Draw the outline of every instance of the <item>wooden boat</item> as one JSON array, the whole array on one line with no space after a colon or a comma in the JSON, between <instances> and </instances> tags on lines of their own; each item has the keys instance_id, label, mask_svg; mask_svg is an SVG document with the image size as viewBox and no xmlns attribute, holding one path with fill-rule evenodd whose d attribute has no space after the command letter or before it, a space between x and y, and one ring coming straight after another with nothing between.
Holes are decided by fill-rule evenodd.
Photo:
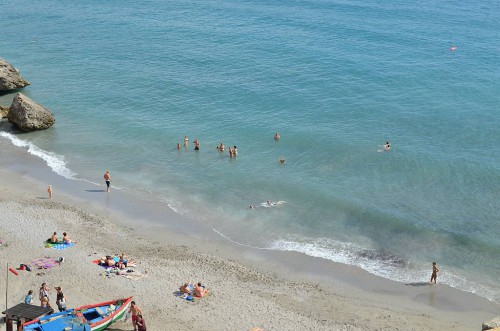
<instances>
[{"instance_id":1,"label":"wooden boat","mask_svg":"<svg viewBox=\"0 0 500 331\"><path fill-rule=\"evenodd\" d=\"M99 331L104 330L112 324L120 319L124 316L132 301L132 297L128 297L130 298L116 300L95 304L83 306L76 308L77 316L81 316L91 327L91 331Z\"/></svg>"},{"instance_id":2,"label":"wooden boat","mask_svg":"<svg viewBox=\"0 0 500 331\"><path fill-rule=\"evenodd\" d=\"M91 331L91 327L89 323L84 322L82 318L75 315L74 308L69 310L65 311L48 315L32 321L25 323L22 330L29 331L60 331L64 330L81 331Z\"/></svg>"},{"instance_id":3,"label":"wooden boat","mask_svg":"<svg viewBox=\"0 0 500 331\"><path fill-rule=\"evenodd\" d=\"M66 311L49 315L23 324L23 330L36 331L99 331L104 330L112 324L124 316L132 301L132 297L128 297L130 298L109 301L80 307Z\"/></svg>"}]
</instances>

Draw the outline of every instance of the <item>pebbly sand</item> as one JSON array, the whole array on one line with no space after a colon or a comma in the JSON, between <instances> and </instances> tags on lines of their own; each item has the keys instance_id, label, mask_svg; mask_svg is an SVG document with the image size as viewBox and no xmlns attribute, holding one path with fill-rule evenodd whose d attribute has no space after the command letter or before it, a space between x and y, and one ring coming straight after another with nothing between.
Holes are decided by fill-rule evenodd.
<instances>
[{"instance_id":1,"label":"pebbly sand","mask_svg":"<svg viewBox=\"0 0 500 331\"><path fill-rule=\"evenodd\" d=\"M116 190L107 195L100 186L87 190L88 200L80 183L58 178L41 161L16 151L13 147L0 142L0 241L0 259L3 266L0 270L0 293L5 293L6 264L15 267L43 257L66 258L62 264L49 269L19 271L19 277L9 273L8 306L20 303L30 289L34 291L34 304L39 304L38 289L44 281L51 287L50 298L55 307L56 286L62 286L69 308L132 295L142 309L150 331L177 330L249 330L254 327L272 330L479 330L482 322L500 315L500 306L471 294L458 291L443 285L431 286L425 283L401 284L376 277L356 268L307 257L300 254L280 252L260 252L217 239L205 231L185 233L173 221L169 227L153 222L145 223L141 220L154 219L156 214L143 200L136 203L144 208L137 208L123 193ZM135 274L142 273L148 277L134 280L114 275L107 277L104 269L90 262L100 257L123 252L137 262ZM181 284L189 280L206 284L211 290L211 295L193 303L173 295ZM67 231L78 244L62 251L44 247L43 241L53 233ZM109 330L133 330L130 321L119 321ZM48 200L46 190L50 182L54 188L54 199ZM0 330L6 330L2 323Z\"/></svg>"}]
</instances>

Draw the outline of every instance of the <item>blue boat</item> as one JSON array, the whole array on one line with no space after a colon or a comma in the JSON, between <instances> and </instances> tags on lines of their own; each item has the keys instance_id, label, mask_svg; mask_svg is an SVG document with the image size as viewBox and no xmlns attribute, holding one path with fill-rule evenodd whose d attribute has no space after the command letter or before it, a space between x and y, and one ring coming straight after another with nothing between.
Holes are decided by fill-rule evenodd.
<instances>
[{"instance_id":1,"label":"blue boat","mask_svg":"<svg viewBox=\"0 0 500 331\"><path fill-rule=\"evenodd\" d=\"M91 331L91 327L88 323L84 322L82 318L77 315L73 308L69 310L65 311L48 315L27 323L23 325L23 330L28 331Z\"/></svg>"},{"instance_id":2,"label":"blue boat","mask_svg":"<svg viewBox=\"0 0 500 331\"><path fill-rule=\"evenodd\" d=\"M132 301L132 297L115 300L94 304L87 305L61 312L45 316L23 324L23 330L28 331L100 331L104 330L124 316Z\"/></svg>"}]
</instances>

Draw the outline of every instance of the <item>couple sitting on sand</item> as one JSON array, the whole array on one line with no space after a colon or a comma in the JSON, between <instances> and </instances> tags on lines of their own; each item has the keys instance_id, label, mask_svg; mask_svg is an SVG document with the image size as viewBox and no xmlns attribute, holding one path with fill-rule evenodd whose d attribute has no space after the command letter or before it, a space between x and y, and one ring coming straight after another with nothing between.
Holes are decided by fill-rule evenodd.
<instances>
[{"instance_id":1,"label":"couple sitting on sand","mask_svg":"<svg viewBox=\"0 0 500 331\"><path fill-rule=\"evenodd\" d=\"M186 283L179 288L180 292L184 294L184 293L190 295L194 295L195 297L202 298L208 294L209 292L210 291L203 286L202 285L200 281L197 285L189 284L191 283Z\"/></svg>"},{"instance_id":2,"label":"couple sitting on sand","mask_svg":"<svg viewBox=\"0 0 500 331\"><path fill-rule=\"evenodd\" d=\"M119 256L115 255L114 257L109 255L105 257L102 257L99 262L99 265L107 267L115 267L119 269L123 269L127 268L128 261L126 255L122 252Z\"/></svg>"},{"instance_id":3,"label":"couple sitting on sand","mask_svg":"<svg viewBox=\"0 0 500 331\"><path fill-rule=\"evenodd\" d=\"M65 244L76 243L76 241L72 241L69 237L69 235L65 232L63 232L63 238L61 239L60 240L56 232L54 232L50 239L50 243L53 244L61 244L61 243Z\"/></svg>"}]
</instances>

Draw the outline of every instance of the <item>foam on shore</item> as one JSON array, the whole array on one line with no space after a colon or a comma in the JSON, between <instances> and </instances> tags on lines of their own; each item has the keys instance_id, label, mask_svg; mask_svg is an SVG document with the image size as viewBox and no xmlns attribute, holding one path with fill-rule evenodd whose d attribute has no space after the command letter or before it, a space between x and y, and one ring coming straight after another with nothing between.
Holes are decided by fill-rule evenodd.
<instances>
[{"instance_id":1,"label":"foam on shore","mask_svg":"<svg viewBox=\"0 0 500 331\"><path fill-rule=\"evenodd\" d=\"M46 151L38 147L34 144L28 141L21 140L14 135L10 133L0 131L0 137L3 137L11 141L12 144L18 147L25 149L28 153L44 160L48 167L50 167L54 172L63 177L69 179L76 179L77 174L68 168L65 161L63 156L52 152Z\"/></svg>"}]
</instances>

